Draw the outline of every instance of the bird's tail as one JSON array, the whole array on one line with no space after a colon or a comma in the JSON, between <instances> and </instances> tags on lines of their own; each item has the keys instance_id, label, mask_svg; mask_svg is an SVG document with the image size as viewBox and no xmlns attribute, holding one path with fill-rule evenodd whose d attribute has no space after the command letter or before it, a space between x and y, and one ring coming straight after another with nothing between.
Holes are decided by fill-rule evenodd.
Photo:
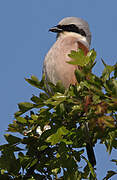
<instances>
[{"instance_id":1,"label":"bird's tail","mask_svg":"<svg viewBox=\"0 0 117 180\"><path fill-rule=\"evenodd\" d=\"M87 142L86 147L87 154L89 161L93 167L96 165L96 160L93 148L94 147L90 144L92 143L88 143Z\"/></svg>"},{"instance_id":2,"label":"bird's tail","mask_svg":"<svg viewBox=\"0 0 117 180\"><path fill-rule=\"evenodd\" d=\"M93 148L92 141L89 134L88 123L83 124L85 125L85 129L86 139L86 148L87 154L89 161L93 167L96 165L96 160Z\"/></svg>"}]
</instances>

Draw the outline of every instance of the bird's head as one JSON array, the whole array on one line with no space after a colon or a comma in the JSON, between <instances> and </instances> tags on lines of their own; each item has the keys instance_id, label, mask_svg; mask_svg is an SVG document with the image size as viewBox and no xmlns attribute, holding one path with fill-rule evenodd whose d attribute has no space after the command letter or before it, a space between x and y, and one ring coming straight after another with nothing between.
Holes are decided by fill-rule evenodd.
<instances>
[{"instance_id":1,"label":"bird's head","mask_svg":"<svg viewBox=\"0 0 117 180\"><path fill-rule=\"evenodd\" d=\"M91 41L91 33L89 29L89 26L87 22L80 18L74 17L67 17L63 19L58 23L58 25L53 27L49 29L49 31L57 33L57 38L64 34L70 35L69 34L71 33L78 36L79 39L81 39L81 41L87 41L85 42L89 45L87 45L89 48Z\"/></svg>"}]
</instances>

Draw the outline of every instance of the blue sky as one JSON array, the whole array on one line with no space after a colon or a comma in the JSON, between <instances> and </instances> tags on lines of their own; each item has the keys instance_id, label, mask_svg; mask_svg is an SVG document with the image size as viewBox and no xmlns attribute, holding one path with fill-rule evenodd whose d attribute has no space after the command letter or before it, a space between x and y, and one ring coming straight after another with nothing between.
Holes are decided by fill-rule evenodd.
<instances>
[{"instance_id":1,"label":"blue sky","mask_svg":"<svg viewBox=\"0 0 117 180\"><path fill-rule=\"evenodd\" d=\"M102 72L103 66L101 62L102 57L105 61L105 62L111 65L117 62L117 44L116 46L117 38L117 0L109 1L105 0L101 1L97 0L88 0L90 1L82 0L70 0L72 1L65 0L61 0L57 1L53 0L19 0L1 0L0 3L0 71L0 77L1 81L0 86L0 119L1 123L0 126L0 144L3 144L5 142L3 136L7 128L9 123L11 123L14 118L13 115L17 110L17 103L24 101L28 101L32 94L38 94L39 92L34 88L33 88L25 82L24 77L30 77L30 75L35 74L40 80L42 73L42 66L44 57L47 52L55 40L55 34L48 32L49 28L55 25L63 18L69 16L73 16L80 17L88 21L92 35L92 43L91 48L95 48L97 52L97 63L95 67L95 72L98 76ZM114 170L115 166L108 162L110 159L114 158L116 154L115 150L113 151L113 155L109 156L105 148L101 145L97 145L95 149L97 160L97 171L99 180L100 180L104 177L106 170L112 169ZM117 177L113 177L112 180L117 179Z\"/></svg>"}]
</instances>

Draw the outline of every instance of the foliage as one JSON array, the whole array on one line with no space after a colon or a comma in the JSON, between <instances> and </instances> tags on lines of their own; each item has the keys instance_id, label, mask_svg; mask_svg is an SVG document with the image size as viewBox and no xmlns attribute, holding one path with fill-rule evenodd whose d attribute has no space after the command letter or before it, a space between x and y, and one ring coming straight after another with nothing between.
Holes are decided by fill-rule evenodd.
<instances>
[{"instance_id":1,"label":"foliage","mask_svg":"<svg viewBox=\"0 0 117 180\"><path fill-rule=\"evenodd\" d=\"M51 83L47 83L44 76L40 82L35 76L31 76L31 79L26 79L26 81L35 87L41 90L40 96L33 95L31 98L31 102L24 102L18 104L19 111L15 113L15 119L12 124L9 124L8 131L12 133L3 135L8 143L0 146L1 155L0 160L0 179L9 179L22 180L26 179L30 180L43 179L63 179L68 180L93 179L97 179L95 170L87 159L83 154L84 152L84 148L90 137L93 147L97 143L97 139L101 143L105 144L108 152L111 153L113 149L117 149L117 81L117 63L113 66L106 65L103 59L104 69L100 78L91 72L95 64L96 52L92 49L85 57L82 49L77 52L73 51L69 55L73 60L67 63L70 63L82 68L75 70L75 74L77 81L76 85L71 85L66 91L59 81L56 86ZM109 170L105 176L104 180L106 180L117 174L117 172ZM88 123L89 129L88 136L85 131L85 124ZM80 166L80 161L85 161L84 166ZM15 132L21 134L18 137L13 135ZM112 162L117 164L117 160L113 159Z\"/></svg>"}]
</instances>

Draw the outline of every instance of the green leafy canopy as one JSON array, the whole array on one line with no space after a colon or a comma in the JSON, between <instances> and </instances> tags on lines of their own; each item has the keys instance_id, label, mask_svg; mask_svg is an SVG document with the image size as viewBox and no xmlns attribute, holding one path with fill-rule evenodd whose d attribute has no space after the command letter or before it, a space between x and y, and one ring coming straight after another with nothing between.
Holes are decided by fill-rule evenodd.
<instances>
[{"instance_id":1,"label":"green leafy canopy","mask_svg":"<svg viewBox=\"0 0 117 180\"><path fill-rule=\"evenodd\" d=\"M12 124L9 124L8 129L9 134L4 135L7 143L0 146L1 155L0 158L0 179L9 179L20 180L31 179L35 180L42 179L65 179L69 180L92 179L97 179L96 168L93 168L87 157L84 157L84 148L86 147L86 143L91 139L94 148L97 142L104 144L109 154L112 153L112 149L117 150L117 74L117 63L113 66L107 65L103 59L104 69L100 77L96 76L93 72L93 68L95 65L96 53L94 49L88 52L86 57L81 49L77 51L73 51L68 55L72 60L66 63L80 67L75 69L76 85L71 85L66 91L60 81L55 85L49 82L47 83L44 74L40 82L34 75L25 79L30 85L41 90L39 96L32 95L30 102L23 102L18 104L18 110L15 114L15 119ZM111 179L109 178L117 175L117 171L109 170L103 180ZM88 135L85 129L86 122L88 125ZM111 161L117 165L117 158ZM13 133L19 133L19 136L11 134ZM78 163L83 162L82 168ZM96 158L98 162L98 157L96 157Z\"/></svg>"}]
</instances>

